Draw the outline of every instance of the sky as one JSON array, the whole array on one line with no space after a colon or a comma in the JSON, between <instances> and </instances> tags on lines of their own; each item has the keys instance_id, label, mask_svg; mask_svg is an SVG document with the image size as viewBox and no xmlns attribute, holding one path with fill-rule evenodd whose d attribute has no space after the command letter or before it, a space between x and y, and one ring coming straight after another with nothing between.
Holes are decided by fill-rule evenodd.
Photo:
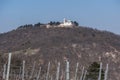
<instances>
[{"instance_id":1,"label":"sky","mask_svg":"<svg viewBox=\"0 0 120 80\"><path fill-rule=\"evenodd\" d=\"M2 33L10 31L13 29L15 29L20 26L22 25L29 24L34 24L39 22L43 23L47 23L51 21L62 21L63 19L64 18L72 20L78 22L80 26L84 26L93 28L101 30L105 30L113 32L117 34L120 34L120 0L0 0L0 33Z\"/></svg>"}]
</instances>

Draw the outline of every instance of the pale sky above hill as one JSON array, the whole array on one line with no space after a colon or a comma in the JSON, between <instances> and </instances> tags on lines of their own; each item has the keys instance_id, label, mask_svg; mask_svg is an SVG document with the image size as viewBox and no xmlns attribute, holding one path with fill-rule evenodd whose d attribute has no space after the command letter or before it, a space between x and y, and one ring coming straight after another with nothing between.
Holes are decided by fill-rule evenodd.
<instances>
[{"instance_id":1,"label":"pale sky above hill","mask_svg":"<svg viewBox=\"0 0 120 80\"><path fill-rule=\"evenodd\" d=\"M49 22L50 21L62 21L64 17L65 18L75 21L79 22L79 25L84 26L95 28L102 30L105 30L110 31L115 33L120 34L120 0L0 0L0 33L9 31L13 29L16 29L18 26L26 24L34 24L38 22L45 23Z\"/></svg>"}]
</instances>

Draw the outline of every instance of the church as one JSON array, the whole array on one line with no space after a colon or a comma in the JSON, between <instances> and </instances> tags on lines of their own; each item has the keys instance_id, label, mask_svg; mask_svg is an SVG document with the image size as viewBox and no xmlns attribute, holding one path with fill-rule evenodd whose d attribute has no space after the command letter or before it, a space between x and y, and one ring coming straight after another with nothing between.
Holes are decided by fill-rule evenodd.
<instances>
[{"instance_id":1,"label":"church","mask_svg":"<svg viewBox=\"0 0 120 80\"><path fill-rule=\"evenodd\" d=\"M57 27L67 27L71 28L75 25L74 24L71 20L68 20L64 18L63 21L64 22L62 22L58 25L52 25L48 24L47 23L46 28Z\"/></svg>"},{"instance_id":2,"label":"church","mask_svg":"<svg viewBox=\"0 0 120 80\"><path fill-rule=\"evenodd\" d=\"M63 22L58 26L65 27L72 27L74 24L71 22L73 21L67 20L64 18Z\"/></svg>"}]
</instances>

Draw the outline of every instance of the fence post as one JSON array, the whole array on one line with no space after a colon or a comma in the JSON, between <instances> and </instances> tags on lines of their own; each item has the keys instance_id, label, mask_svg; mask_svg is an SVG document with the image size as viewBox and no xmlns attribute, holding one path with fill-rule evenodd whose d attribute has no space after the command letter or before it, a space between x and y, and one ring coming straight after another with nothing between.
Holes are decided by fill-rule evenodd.
<instances>
[{"instance_id":1,"label":"fence post","mask_svg":"<svg viewBox=\"0 0 120 80\"><path fill-rule=\"evenodd\" d=\"M75 73L75 80L77 80L77 75L79 63L77 63Z\"/></svg>"},{"instance_id":2,"label":"fence post","mask_svg":"<svg viewBox=\"0 0 120 80\"><path fill-rule=\"evenodd\" d=\"M87 71L86 69L83 77L83 80L85 80L87 72Z\"/></svg>"},{"instance_id":3,"label":"fence post","mask_svg":"<svg viewBox=\"0 0 120 80\"><path fill-rule=\"evenodd\" d=\"M81 80L83 79L84 70L84 66L82 69L82 73L80 79Z\"/></svg>"},{"instance_id":4,"label":"fence post","mask_svg":"<svg viewBox=\"0 0 120 80\"><path fill-rule=\"evenodd\" d=\"M51 80L53 80L52 74L51 76Z\"/></svg>"},{"instance_id":5,"label":"fence post","mask_svg":"<svg viewBox=\"0 0 120 80\"><path fill-rule=\"evenodd\" d=\"M41 71L41 66L40 68L37 76L37 80L39 80L40 75Z\"/></svg>"},{"instance_id":6,"label":"fence post","mask_svg":"<svg viewBox=\"0 0 120 80\"><path fill-rule=\"evenodd\" d=\"M67 60L66 65L66 80L69 80L69 62Z\"/></svg>"},{"instance_id":7,"label":"fence post","mask_svg":"<svg viewBox=\"0 0 120 80\"><path fill-rule=\"evenodd\" d=\"M4 67L3 75L3 79L5 79L6 75L6 64L4 64L3 69Z\"/></svg>"},{"instance_id":8,"label":"fence post","mask_svg":"<svg viewBox=\"0 0 120 80\"><path fill-rule=\"evenodd\" d=\"M105 73L104 80L107 80L108 72L108 64L107 64Z\"/></svg>"},{"instance_id":9,"label":"fence post","mask_svg":"<svg viewBox=\"0 0 120 80\"><path fill-rule=\"evenodd\" d=\"M7 70L6 80L9 80L9 74L10 70L11 58L12 53L9 53L8 61L8 65Z\"/></svg>"},{"instance_id":10,"label":"fence post","mask_svg":"<svg viewBox=\"0 0 120 80\"><path fill-rule=\"evenodd\" d=\"M101 80L101 76L102 68L102 63L101 61L99 71L99 75L98 80Z\"/></svg>"},{"instance_id":11,"label":"fence post","mask_svg":"<svg viewBox=\"0 0 120 80\"><path fill-rule=\"evenodd\" d=\"M50 63L49 61L48 66L46 77L46 80L48 80L49 74L50 67Z\"/></svg>"},{"instance_id":12,"label":"fence post","mask_svg":"<svg viewBox=\"0 0 120 80\"><path fill-rule=\"evenodd\" d=\"M24 80L25 68L25 61L23 61L23 65L22 74L22 80Z\"/></svg>"},{"instance_id":13,"label":"fence post","mask_svg":"<svg viewBox=\"0 0 120 80\"><path fill-rule=\"evenodd\" d=\"M60 63L59 61L57 69L56 80L59 80L59 76L60 68Z\"/></svg>"},{"instance_id":14,"label":"fence post","mask_svg":"<svg viewBox=\"0 0 120 80\"><path fill-rule=\"evenodd\" d=\"M31 76L30 74L30 80L33 76L33 75L35 67L35 61L32 68Z\"/></svg>"}]
</instances>

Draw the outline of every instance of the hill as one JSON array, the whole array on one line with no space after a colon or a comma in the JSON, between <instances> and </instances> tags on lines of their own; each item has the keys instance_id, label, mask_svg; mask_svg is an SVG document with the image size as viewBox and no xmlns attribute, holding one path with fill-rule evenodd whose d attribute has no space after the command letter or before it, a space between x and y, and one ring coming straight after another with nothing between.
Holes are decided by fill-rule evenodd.
<instances>
[{"instance_id":1,"label":"hill","mask_svg":"<svg viewBox=\"0 0 120 80\"><path fill-rule=\"evenodd\" d=\"M109 73L109 80L120 80L119 73L120 75L120 36L110 32L106 31L99 31L99 30L86 27L79 26L71 28L61 27L56 27L46 28L46 25L36 26L29 25L28 27L20 27L17 29L6 33L0 34L0 55L1 63L6 63L6 59L7 59L6 53L13 52L12 63L15 64L19 61L26 60L26 61L30 67L35 60L38 64L37 65L47 66L47 64L50 60L52 63L53 64L57 64L57 62L62 62L60 63L64 64L65 60L69 60L71 65L75 64L77 62L81 63L79 64L86 67L87 67L93 62L103 62L104 69L107 63L108 63L110 68Z\"/></svg>"}]
</instances>

